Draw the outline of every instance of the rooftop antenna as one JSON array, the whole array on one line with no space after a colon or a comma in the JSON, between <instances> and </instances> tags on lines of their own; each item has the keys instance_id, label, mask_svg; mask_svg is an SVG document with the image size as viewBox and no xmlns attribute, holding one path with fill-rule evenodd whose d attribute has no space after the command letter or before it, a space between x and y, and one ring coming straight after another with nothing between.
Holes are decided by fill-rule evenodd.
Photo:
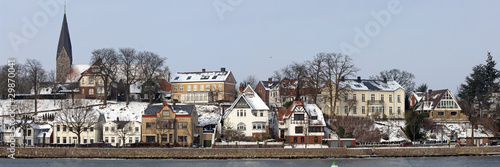
<instances>
[{"instance_id":1,"label":"rooftop antenna","mask_svg":"<svg viewBox=\"0 0 500 167\"><path fill-rule=\"evenodd\" d=\"M64 14L66 14L66 0L64 3Z\"/></svg>"}]
</instances>

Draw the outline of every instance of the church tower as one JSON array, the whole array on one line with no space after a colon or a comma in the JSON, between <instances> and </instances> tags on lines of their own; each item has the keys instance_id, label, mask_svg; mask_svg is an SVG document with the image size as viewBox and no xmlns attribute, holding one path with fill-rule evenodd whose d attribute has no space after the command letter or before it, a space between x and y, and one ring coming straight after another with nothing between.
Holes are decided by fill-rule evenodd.
<instances>
[{"instance_id":1,"label":"church tower","mask_svg":"<svg viewBox=\"0 0 500 167\"><path fill-rule=\"evenodd\" d=\"M57 50L56 61L56 81L60 83L61 82L65 82L67 74L70 72L72 63L72 50L70 38L69 31L66 18L66 13L64 10L64 14L63 21L60 36Z\"/></svg>"}]
</instances>

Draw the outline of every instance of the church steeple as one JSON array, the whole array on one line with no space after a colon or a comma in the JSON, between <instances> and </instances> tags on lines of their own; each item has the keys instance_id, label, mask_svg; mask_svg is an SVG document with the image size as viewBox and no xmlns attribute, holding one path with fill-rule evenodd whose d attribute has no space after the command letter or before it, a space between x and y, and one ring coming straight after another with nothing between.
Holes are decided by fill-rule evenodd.
<instances>
[{"instance_id":1,"label":"church steeple","mask_svg":"<svg viewBox=\"0 0 500 167\"><path fill-rule=\"evenodd\" d=\"M64 13L62 26L58 45L56 58L57 64L57 69L56 73L58 82L65 82L66 78L66 76L70 71L72 63L72 49L67 21L66 16L66 11L65 9Z\"/></svg>"}]
</instances>

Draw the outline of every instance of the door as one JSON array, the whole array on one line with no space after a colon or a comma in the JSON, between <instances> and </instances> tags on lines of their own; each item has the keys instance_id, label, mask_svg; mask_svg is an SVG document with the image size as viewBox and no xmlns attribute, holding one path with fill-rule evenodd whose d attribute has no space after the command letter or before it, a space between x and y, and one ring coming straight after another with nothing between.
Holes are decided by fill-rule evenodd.
<instances>
[{"instance_id":1,"label":"door","mask_svg":"<svg viewBox=\"0 0 500 167\"><path fill-rule=\"evenodd\" d=\"M204 140L203 143L203 147L211 147L211 140Z\"/></svg>"}]
</instances>

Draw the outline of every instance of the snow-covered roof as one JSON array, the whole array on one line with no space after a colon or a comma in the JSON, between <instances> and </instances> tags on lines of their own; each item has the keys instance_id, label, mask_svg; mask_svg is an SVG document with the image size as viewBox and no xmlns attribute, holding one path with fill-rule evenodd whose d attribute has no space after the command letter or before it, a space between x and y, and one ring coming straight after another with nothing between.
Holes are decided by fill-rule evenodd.
<instances>
[{"instance_id":1,"label":"snow-covered roof","mask_svg":"<svg viewBox=\"0 0 500 167\"><path fill-rule=\"evenodd\" d=\"M361 90L382 91L394 91L398 89L403 89L404 91L404 88L395 81L391 80L383 81L379 80L353 79L344 79L346 80L340 82L340 87L348 87L354 90Z\"/></svg>"},{"instance_id":2,"label":"snow-covered roof","mask_svg":"<svg viewBox=\"0 0 500 167\"><path fill-rule=\"evenodd\" d=\"M275 90L279 90L279 81L260 81L260 83L264 88L267 91Z\"/></svg>"},{"instance_id":3,"label":"snow-covered roof","mask_svg":"<svg viewBox=\"0 0 500 167\"><path fill-rule=\"evenodd\" d=\"M423 98L424 94L424 92L412 92L412 94L415 98L417 101L417 102L421 100Z\"/></svg>"},{"instance_id":4,"label":"snow-covered roof","mask_svg":"<svg viewBox=\"0 0 500 167\"><path fill-rule=\"evenodd\" d=\"M66 82L78 82L78 81L81 76L81 74L89 68L90 68L91 65L89 64L73 64L71 67L70 73L68 74L66 78Z\"/></svg>"},{"instance_id":5,"label":"snow-covered roof","mask_svg":"<svg viewBox=\"0 0 500 167\"><path fill-rule=\"evenodd\" d=\"M169 105L169 108L173 110L173 112L177 115L191 115L192 112L196 109L194 105Z\"/></svg>"},{"instance_id":6,"label":"snow-covered roof","mask_svg":"<svg viewBox=\"0 0 500 167\"><path fill-rule=\"evenodd\" d=\"M222 71L217 71L197 72L177 72L173 77L171 80L171 83L195 82L221 82L226 81L226 79L232 75L230 71L225 71L220 70Z\"/></svg>"},{"instance_id":7,"label":"snow-covered roof","mask_svg":"<svg viewBox=\"0 0 500 167\"><path fill-rule=\"evenodd\" d=\"M307 113L312 117L312 116L316 116L318 118L315 120L310 119L310 123L308 124L315 126L326 126L326 123L324 119L323 114L321 110L316 104L304 104L304 107Z\"/></svg>"},{"instance_id":8,"label":"snow-covered roof","mask_svg":"<svg viewBox=\"0 0 500 167\"><path fill-rule=\"evenodd\" d=\"M219 121L220 123L221 116L221 112L220 107L216 106L206 105L196 105L196 110L198 114L198 126L201 126L218 124Z\"/></svg>"},{"instance_id":9,"label":"snow-covered roof","mask_svg":"<svg viewBox=\"0 0 500 167\"><path fill-rule=\"evenodd\" d=\"M441 89L443 90L439 90L431 91L430 94L427 92L423 95L421 100L415 105L415 110L418 111L434 110L438 105L445 95L449 95L449 97L453 99L455 107L452 109L456 109L461 110L460 106L457 104L455 99L453 95L448 89Z\"/></svg>"}]
</instances>

